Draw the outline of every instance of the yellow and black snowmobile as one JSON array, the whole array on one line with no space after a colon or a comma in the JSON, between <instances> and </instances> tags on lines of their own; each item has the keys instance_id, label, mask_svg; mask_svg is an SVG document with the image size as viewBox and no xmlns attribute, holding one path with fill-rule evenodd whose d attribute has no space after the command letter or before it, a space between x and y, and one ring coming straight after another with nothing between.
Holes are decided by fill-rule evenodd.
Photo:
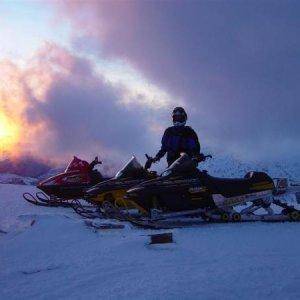
<instances>
[{"instance_id":1,"label":"yellow and black snowmobile","mask_svg":"<svg viewBox=\"0 0 300 300\"><path fill-rule=\"evenodd\" d=\"M187 224L206 221L232 222L251 221L300 221L300 211L289 205L280 201L281 195L292 194L300 190L300 186L288 186L284 179L273 180L265 172L248 172L244 178L237 179L227 178L218 178L210 176L206 171L200 171L197 167L198 162L190 157L186 154L182 154L177 160L156 179L145 181L127 191L125 198L133 202L139 207L141 211L147 214L142 222L141 218L135 223L142 226L156 227L173 226L182 226L182 217ZM255 212L261 210L267 213L255 214ZM279 209L283 210L279 214L275 212ZM235 208L242 206L238 211ZM243 206L248 203L250 206ZM203 160L207 157L203 155ZM189 218L188 222L185 218Z\"/></svg>"},{"instance_id":2,"label":"yellow and black snowmobile","mask_svg":"<svg viewBox=\"0 0 300 300\"><path fill-rule=\"evenodd\" d=\"M110 203L116 207L123 207L128 209L135 208L139 207L129 199L124 199L124 195L126 194L127 190L147 180L153 179L157 177L157 173L153 171L149 171L152 163L152 159L146 155L147 161L144 167L140 164L134 156L121 168L114 177L110 179L100 183L92 187L86 191L84 198L87 201L93 204L100 206L104 203Z\"/></svg>"}]
</instances>

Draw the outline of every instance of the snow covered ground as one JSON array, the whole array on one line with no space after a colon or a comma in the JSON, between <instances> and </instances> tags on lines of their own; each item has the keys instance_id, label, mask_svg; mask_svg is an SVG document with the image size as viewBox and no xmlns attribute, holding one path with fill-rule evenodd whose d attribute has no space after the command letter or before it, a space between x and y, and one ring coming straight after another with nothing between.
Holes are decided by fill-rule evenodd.
<instances>
[{"instance_id":1,"label":"snow covered ground","mask_svg":"<svg viewBox=\"0 0 300 300\"><path fill-rule=\"evenodd\" d=\"M193 228L166 230L160 232L173 232L175 244L149 245L149 234L154 231L134 228L127 224L124 229L98 230L87 227L82 219L66 208L51 208L37 207L23 201L22 192L35 190L32 186L11 185L1 184L0 192L0 299L300 299L300 223L285 223L211 224Z\"/></svg>"}]
</instances>

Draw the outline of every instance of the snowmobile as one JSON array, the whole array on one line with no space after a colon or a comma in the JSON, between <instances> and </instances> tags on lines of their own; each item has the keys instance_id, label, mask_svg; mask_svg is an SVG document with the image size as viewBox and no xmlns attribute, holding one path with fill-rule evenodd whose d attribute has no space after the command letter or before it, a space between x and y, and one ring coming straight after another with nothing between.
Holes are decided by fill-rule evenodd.
<instances>
[{"instance_id":1,"label":"snowmobile","mask_svg":"<svg viewBox=\"0 0 300 300\"><path fill-rule=\"evenodd\" d=\"M127 190L139 184L144 181L156 178L158 174L154 171L149 171L152 164L152 159L146 154L147 159L146 163L144 167L139 163L135 156L134 156L118 171L114 177L108 180L101 182L90 188L85 191L84 200L100 208L104 206L107 208L117 207L120 208L132 209L137 208L137 204L132 203L130 199L126 200L124 198L125 193L126 195ZM98 210L94 214L90 211L87 211L81 208L79 203L78 207L74 206L75 211L85 217L93 218L94 217L99 217Z\"/></svg>"},{"instance_id":2,"label":"snowmobile","mask_svg":"<svg viewBox=\"0 0 300 300\"><path fill-rule=\"evenodd\" d=\"M199 162L191 158L186 154L182 154L179 158L156 179L145 181L127 191L125 198L133 202L144 214L146 217L134 220L136 224L146 227L164 228L170 226L179 226L189 225L205 221L225 222L258 221L300 221L300 211L280 200L281 195L294 194L300 191L300 186L288 186L287 179L273 179L264 172L248 172L244 178L237 179L229 178L219 178L211 176L205 171L200 171L197 167ZM276 210L281 209L280 213L274 213L273 206L276 205ZM238 207L243 209L237 211ZM208 156L201 156L205 159Z\"/></svg>"},{"instance_id":3,"label":"snowmobile","mask_svg":"<svg viewBox=\"0 0 300 300\"><path fill-rule=\"evenodd\" d=\"M71 205L71 200L81 198L84 196L85 190L99 182L106 180L98 170L92 170L98 164L103 164L100 162L97 156L93 162L89 163L74 156L74 157L65 170L65 171L42 181L37 184L37 188L41 190L34 195L28 193L24 193L23 196L25 200L31 203L42 206L62 206L67 207Z\"/></svg>"}]
</instances>

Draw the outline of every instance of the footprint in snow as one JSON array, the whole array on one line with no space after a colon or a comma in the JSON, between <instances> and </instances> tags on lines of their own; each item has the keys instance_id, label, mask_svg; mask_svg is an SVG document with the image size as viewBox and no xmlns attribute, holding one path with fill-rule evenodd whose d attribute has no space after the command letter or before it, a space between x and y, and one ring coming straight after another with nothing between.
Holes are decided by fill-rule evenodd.
<instances>
[{"instance_id":1,"label":"footprint in snow","mask_svg":"<svg viewBox=\"0 0 300 300\"><path fill-rule=\"evenodd\" d=\"M49 266L45 267L39 268L34 269L21 271L21 273L25 275L29 275L38 273L42 272L55 270L60 268L62 266Z\"/></svg>"}]
</instances>

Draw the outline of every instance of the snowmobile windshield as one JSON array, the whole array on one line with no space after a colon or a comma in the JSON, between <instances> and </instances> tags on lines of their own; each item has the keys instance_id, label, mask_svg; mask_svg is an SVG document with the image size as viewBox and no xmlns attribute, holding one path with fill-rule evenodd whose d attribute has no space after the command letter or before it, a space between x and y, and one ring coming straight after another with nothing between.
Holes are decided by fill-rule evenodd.
<instances>
[{"instance_id":1,"label":"snowmobile windshield","mask_svg":"<svg viewBox=\"0 0 300 300\"><path fill-rule=\"evenodd\" d=\"M141 176L145 172L142 166L141 165L134 156L122 167L122 168L120 171L119 170L115 176L115 179L119 179L131 177L129 178L135 178Z\"/></svg>"},{"instance_id":2,"label":"snowmobile windshield","mask_svg":"<svg viewBox=\"0 0 300 300\"><path fill-rule=\"evenodd\" d=\"M197 169L196 166L195 162L186 154L182 154L179 158L170 165L161 175L163 177L173 175L178 175L188 173L190 173Z\"/></svg>"},{"instance_id":3,"label":"snowmobile windshield","mask_svg":"<svg viewBox=\"0 0 300 300\"><path fill-rule=\"evenodd\" d=\"M89 163L74 156L73 160L71 161L67 167L64 172L67 173L73 171L79 171L83 173L84 173L88 172L90 168L89 167Z\"/></svg>"}]
</instances>

